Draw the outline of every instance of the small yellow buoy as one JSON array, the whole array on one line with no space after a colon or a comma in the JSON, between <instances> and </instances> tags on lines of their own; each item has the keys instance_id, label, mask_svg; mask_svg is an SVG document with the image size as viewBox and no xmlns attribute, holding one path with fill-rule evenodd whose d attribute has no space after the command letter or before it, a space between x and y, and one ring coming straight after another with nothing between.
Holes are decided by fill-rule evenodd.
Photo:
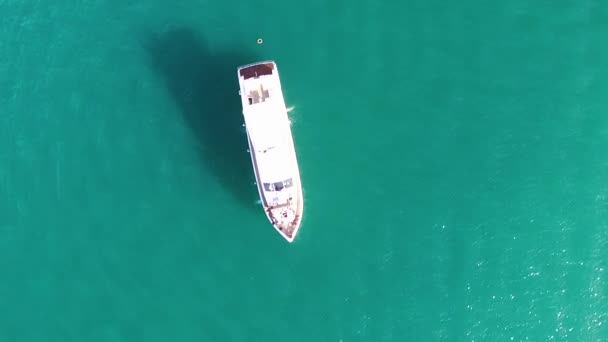
<instances>
[{"instance_id":1,"label":"small yellow buoy","mask_svg":"<svg viewBox=\"0 0 608 342\"><path fill-rule=\"evenodd\" d=\"M262 38L258 38L257 40L257 44L262 44L263 43L263 39Z\"/></svg>"}]
</instances>

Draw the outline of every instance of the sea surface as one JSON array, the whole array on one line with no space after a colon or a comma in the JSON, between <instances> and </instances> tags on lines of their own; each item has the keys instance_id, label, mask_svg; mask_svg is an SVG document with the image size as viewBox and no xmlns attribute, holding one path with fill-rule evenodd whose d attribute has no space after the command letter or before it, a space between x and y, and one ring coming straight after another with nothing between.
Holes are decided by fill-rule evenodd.
<instances>
[{"instance_id":1,"label":"sea surface","mask_svg":"<svg viewBox=\"0 0 608 342\"><path fill-rule=\"evenodd\" d=\"M370 0L250 1L0 0L0 342L49 341L307 341L608 341L608 2L599 0L561 1L506 1ZM236 66L266 59L276 60L290 114L304 189L304 222L294 243L288 244L272 229L259 204L243 129Z\"/></svg>"}]
</instances>

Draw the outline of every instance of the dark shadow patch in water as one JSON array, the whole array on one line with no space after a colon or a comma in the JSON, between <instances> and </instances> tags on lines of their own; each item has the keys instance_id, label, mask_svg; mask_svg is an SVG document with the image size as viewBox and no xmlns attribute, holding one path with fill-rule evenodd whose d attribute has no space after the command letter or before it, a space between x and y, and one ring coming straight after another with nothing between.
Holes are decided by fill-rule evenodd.
<instances>
[{"instance_id":1,"label":"dark shadow patch in water","mask_svg":"<svg viewBox=\"0 0 608 342\"><path fill-rule=\"evenodd\" d=\"M258 210L256 203L257 198L251 161L247 151L247 143L246 134L243 127L242 110L238 90L237 67L257 60L253 53L245 49L225 50L215 51L210 50L207 41L193 30L186 28L177 28L148 37L144 45L154 70L164 79L169 92L178 105L185 121L195 136L199 144L198 149L203 163L218 179L223 186L245 207Z\"/></svg>"}]
</instances>

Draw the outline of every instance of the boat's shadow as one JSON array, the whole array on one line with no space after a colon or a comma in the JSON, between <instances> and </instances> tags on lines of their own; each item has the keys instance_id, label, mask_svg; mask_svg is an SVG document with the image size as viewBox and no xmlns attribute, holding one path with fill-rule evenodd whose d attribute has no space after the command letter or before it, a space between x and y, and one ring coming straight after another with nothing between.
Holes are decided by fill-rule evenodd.
<instances>
[{"instance_id":1,"label":"boat's shadow","mask_svg":"<svg viewBox=\"0 0 608 342\"><path fill-rule=\"evenodd\" d=\"M197 139L199 146L194 146L199 150L203 164L217 177L223 186L235 196L238 201L248 208L255 208L256 195L250 158L247 152L247 142L242 123L241 105L238 91L237 66L255 61L255 56L245 51L210 51L205 39L192 30L184 28L179 28L148 37L144 45L149 57L153 69L157 71L166 84L168 91L178 105L185 121Z\"/></svg>"}]
</instances>

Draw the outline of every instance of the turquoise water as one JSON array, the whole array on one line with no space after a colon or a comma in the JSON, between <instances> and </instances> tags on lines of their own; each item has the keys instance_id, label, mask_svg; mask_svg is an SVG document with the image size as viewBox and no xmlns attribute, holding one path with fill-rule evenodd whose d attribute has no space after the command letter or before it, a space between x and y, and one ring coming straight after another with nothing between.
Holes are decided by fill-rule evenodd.
<instances>
[{"instance_id":1,"label":"turquoise water","mask_svg":"<svg viewBox=\"0 0 608 342\"><path fill-rule=\"evenodd\" d=\"M0 340L5 341L567 341L608 341L608 44L608 5L598 0L564 3L512 1L501 5L472 0L453 4L436 1L228 2L191 1L135 3L93 0L72 2L0 2L0 263L3 277L0 286ZM240 113L236 66L265 58L277 61L287 102L296 109L291 113L305 196L304 222L294 244L287 244L269 225L258 203Z\"/></svg>"}]
</instances>

